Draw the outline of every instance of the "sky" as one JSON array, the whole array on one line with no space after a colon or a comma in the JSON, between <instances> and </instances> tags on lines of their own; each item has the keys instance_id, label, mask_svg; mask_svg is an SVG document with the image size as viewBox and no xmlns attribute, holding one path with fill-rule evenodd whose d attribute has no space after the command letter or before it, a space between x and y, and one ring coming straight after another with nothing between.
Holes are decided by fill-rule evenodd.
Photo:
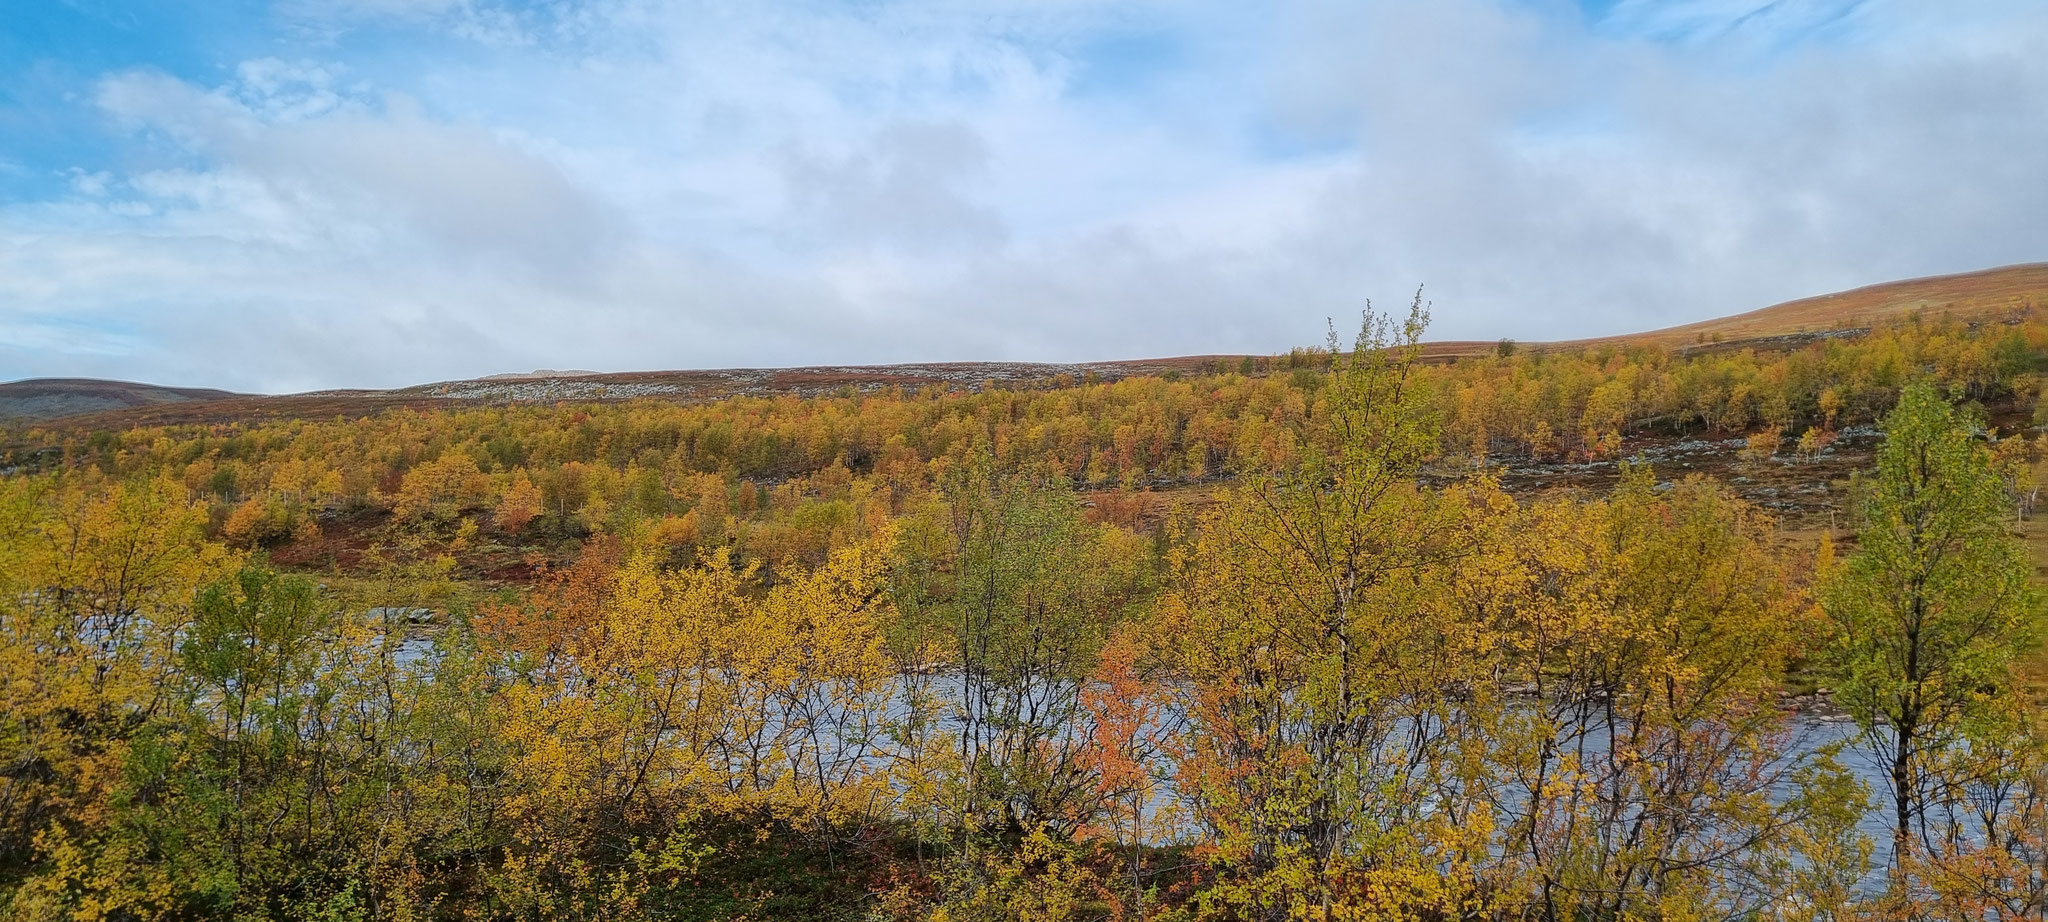
<instances>
[{"instance_id":1,"label":"sky","mask_svg":"<svg viewBox=\"0 0 2048 922\"><path fill-rule=\"evenodd\" d=\"M706 3L677 0L18 0L0 14L0 379L78 375L261 392L403 385L541 368L631 370L971 360L1069 361L1285 350L1355 326L1366 304L1399 309L1422 287L1436 339L1555 339L1657 328L1874 282L2048 259L2048 2L2017 0L1360 0L1260 4L1203 0L874 0Z\"/></svg>"}]
</instances>

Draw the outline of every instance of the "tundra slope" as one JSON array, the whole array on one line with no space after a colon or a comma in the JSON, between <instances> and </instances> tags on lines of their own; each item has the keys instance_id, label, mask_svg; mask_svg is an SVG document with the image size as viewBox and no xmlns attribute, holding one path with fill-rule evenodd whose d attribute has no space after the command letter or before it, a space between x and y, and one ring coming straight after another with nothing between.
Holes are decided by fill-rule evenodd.
<instances>
[{"instance_id":1,"label":"tundra slope","mask_svg":"<svg viewBox=\"0 0 2048 922\"><path fill-rule=\"evenodd\" d=\"M342 389L286 395L253 395L81 379L43 379L0 384L0 419L61 420L66 427L97 429L274 418L322 418L358 416L399 407L429 410L454 403L500 404L657 399L690 402L737 396L810 396L900 388L978 389L991 386L1029 389L1079 381L1194 373L1241 366L1247 355L1202 355L1083 363L943 362L876 366L819 366L775 369L750 368L602 373L548 370L433 383L388 390ZM2031 263L1959 274L1890 282L1782 303L1750 312L1653 331L1598 338L1517 345L1522 349L1565 352L1606 345L1655 345L1683 353L1738 348L1793 348L1818 339L1859 335L1873 325L1919 313L1972 321L1994 321L2022 315L2032 306L2048 302L2048 263ZM1443 341L1425 345L1424 359L1444 362L1493 352L1497 342Z\"/></svg>"}]
</instances>

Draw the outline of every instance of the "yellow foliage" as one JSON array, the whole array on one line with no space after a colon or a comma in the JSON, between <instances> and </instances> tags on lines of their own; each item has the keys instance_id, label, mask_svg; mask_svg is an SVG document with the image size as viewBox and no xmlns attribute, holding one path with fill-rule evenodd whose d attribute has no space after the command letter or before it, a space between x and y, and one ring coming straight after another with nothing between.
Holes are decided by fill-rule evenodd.
<instances>
[{"instance_id":1,"label":"yellow foliage","mask_svg":"<svg viewBox=\"0 0 2048 922\"><path fill-rule=\"evenodd\" d=\"M187 500L183 485L163 478L107 486L77 477L60 481L13 479L0 481L0 635L0 763L42 767L41 771L10 772L0 783L0 861L47 860L62 869L111 817L113 793L120 788L130 736L166 703L160 691L173 670L173 644L187 621L193 592L237 564L234 555L204 539L207 518L204 508ZM80 865L61 874L96 874L101 870ZM18 897L31 903L44 899L33 888Z\"/></svg>"},{"instance_id":2,"label":"yellow foliage","mask_svg":"<svg viewBox=\"0 0 2048 922\"><path fill-rule=\"evenodd\" d=\"M523 469L514 473L511 483L500 498L494 512L494 520L498 528L509 534L518 534L542 511L543 495Z\"/></svg>"},{"instance_id":3,"label":"yellow foliage","mask_svg":"<svg viewBox=\"0 0 2048 922\"><path fill-rule=\"evenodd\" d=\"M700 567L681 571L660 570L655 555L642 553L623 561L584 630L501 694L506 741L516 754L512 766L520 791L507 805L518 823L517 869L531 877L576 877L590 861L570 844L588 840L590 829L675 821L703 808L724 815L764 814L823 835L889 808L893 794L886 774L871 771L894 670L882 650L877 620L888 617L888 601L881 591L887 534L839 551L821 569L763 588L752 568L734 566L727 550L708 554Z\"/></svg>"},{"instance_id":4,"label":"yellow foliage","mask_svg":"<svg viewBox=\"0 0 2048 922\"><path fill-rule=\"evenodd\" d=\"M418 465L406 472L393 499L393 515L401 521L415 521L452 518L463 511L481 507L490 501L491 494L489 478L481 472L474 459L464 452L445 452L433 461Z\"/></svg>"}]
</instances>

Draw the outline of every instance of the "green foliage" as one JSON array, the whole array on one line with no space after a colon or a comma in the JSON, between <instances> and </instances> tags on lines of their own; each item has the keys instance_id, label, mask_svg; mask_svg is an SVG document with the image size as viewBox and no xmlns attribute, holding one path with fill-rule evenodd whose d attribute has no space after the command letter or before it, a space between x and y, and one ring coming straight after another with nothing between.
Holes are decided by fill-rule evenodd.
<instances>
[{"instance_id":1,"label":"green foliage","mask_svg":"<svg viewBox=\"0 0 2048 922\"><path fill-rule=\"evenodd\" d=\"M947 473L940 490L903 543L897 569L905 625L916 631L926 657L942 657L958 670L959 795L949 807L963 830L1016 842L1041 829L1069 836L1093 811L1094 791L1076 729L1084 724L1083 692L1103 640L1145 595L1150 577L1149 547L1133 534L1083 521L1080 500L1060 478L1004 469L987 454L975 454Z\"/></svg>"},{"instance_id":2,"label":"green foliage","mask_svg":"<svg viewBox=\"0 0 2048 922\"><path fill-rule=\"evenodd\" d=\"M2038 629L2039 597L2030 584L2031 567L2020 544L2006 533L2007 495L1972 424L1925 382L1908 385L1886 422L1875 477L1863 484L1856 551L1829 581L1823 598L1834 629L1832 657L1838 700L1856 717L1868 741L1888 767L1895 837L1902 849L1920 831L1933 790L1928 760L1958 744L1965 722L2002 693L2017 655L2029 645Z\"/></svg>"}]
</instances>

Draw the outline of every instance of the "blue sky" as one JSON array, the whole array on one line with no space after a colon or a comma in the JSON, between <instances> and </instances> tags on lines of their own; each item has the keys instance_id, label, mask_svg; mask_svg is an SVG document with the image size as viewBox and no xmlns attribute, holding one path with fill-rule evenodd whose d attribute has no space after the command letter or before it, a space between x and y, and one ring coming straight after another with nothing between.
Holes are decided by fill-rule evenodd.
<instances>
[{"instance_id":1,"label":"blue sky","mask_svg":"<svg viewBox=\"0 0 2048 922\"><path fill-rule=\"evenodd\" d=\"M41 0L0 17L0 377L86 375L269 391L400 384L538 367L625 369L975 359L1069 360L1282 349L1318 340L1326 322L1429 286L1437 337L1543 339L1651 328L1874 281L2047 258L2048 6L2019 0L1424 0L1270 4L1042 0L696 3L647 0L240 0L190 3Z\"/></svg>"}]
</instances>

